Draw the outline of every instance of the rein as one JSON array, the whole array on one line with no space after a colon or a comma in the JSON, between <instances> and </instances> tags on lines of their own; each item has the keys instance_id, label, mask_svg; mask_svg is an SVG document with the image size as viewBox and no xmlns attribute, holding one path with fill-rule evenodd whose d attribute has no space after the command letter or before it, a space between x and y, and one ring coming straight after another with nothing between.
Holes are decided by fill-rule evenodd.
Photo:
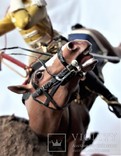
<instances>
[{"instance_id":1,"label":"rein","mask_svg":"<svg viewBox=\"0 0 121 156\"><path fill-rule=\"evenodd\" d=\"M53 55L49 53L45 53L38 51L33 50L20 47L16 46L18 47L12 47L4 48L0 49L1 53L0 51L0 69L1 71L1 66L2 60L3 58L13 63L26 71L26 76L24 76L17 71L15 70L17 69L14 69L4 62L2 62L10 68L10 69L14 71L18 74L23 77L27 77L29 74L31 70L31 68L32 67L28 66L17 59L14 58L9 55L22 55L31 57L35 57L33 56L20 53L12 53L6 54L4 51L6 50L19 49L34 53L40 54L52 57Z\"/></svg>"}]
</instances>

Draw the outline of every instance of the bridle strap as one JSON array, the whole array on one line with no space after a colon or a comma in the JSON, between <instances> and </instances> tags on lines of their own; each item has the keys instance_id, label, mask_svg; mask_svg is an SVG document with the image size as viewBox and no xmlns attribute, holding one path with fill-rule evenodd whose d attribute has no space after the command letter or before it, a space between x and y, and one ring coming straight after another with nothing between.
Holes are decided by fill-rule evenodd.
<instances>
[{"instance_id":1,"label":"bridle strap","mask_svg":"<svg viewBox=\"0 0 121 156\"><path fill-rule=\"evenodd\" d=\"M76 67L75 67L70 64L71 65L69 65L60 73L51 79L51 81L50 81L42 87L37 89L37 85L34 85L34 83L32 83L36 90L37 91L32 94L33 99L39 103L40 104L42 104L50 108L49 105L50 102L52 102L56 109L60 110L67 106L68 105L61 106L63 107L58 106L58 105L53 98L53 96L59 87L61 85L62 85L66 84L69 80L70 79L79 72L75 70L77 70ZM44 103L36 98L38 97L43 94L44 94L47 98L45 102ZM49 88L50 90L52 87L52 89L49 93Z\"/></svg>"},{"instance_id":2,"label":"bridle strap","mask_svg":"<svg viewBox=\"0 0 121 156\"><path fill-rule=\"evenodd\" d=\"M62 54L62 50L59 50L57 54L58 57L61 62L64 66L65 68L68 64Z\"/></svg>"},{"instance_id":3,"label":"bridle strap","mask_svg":"<svg viewBox=\"0 0 121 156\"><path fill-rule=\"evenodd\" d=\"M43 87L37 89L35 93L32 94L32 98L37 102L40 104L42 104L47 107L50 108L52 107L49 107L49 102L52 102L56 109L60 110L64 108L58 106L58 105L52 97L61 84L62 83L58 81L58 83L56 83L56 85L52 91L50 92L52 93L48 93L48 88L49 88L54 84L52 80L48 85L48 83ZM36 98L38 97L43 94L44 94L47 98L47 99L44 103ZM54 109L53 107L52 109Z\"/></svg>"},{"instance_id":4,"label":"bridle strap","mask_svg":"<svg viewBox=\"0 0 121 156\"><path fill-rule=\"evenodd\" d=\"M54 108L50 107L49 106L49 102L53 102L52 103L55 107L57 110L62 110L63 108L59 106L58 105L52 97L45 89L39 88L33 95L32 93L32 98L37 102L40 104L41 104L47 107L55 110ZM41 96L39 95L43 94L47 97L47 101L44 103L36 98L39 96L37 95ZM54 91L54 94L58 88L60 85L61 84L59 84Z\"/></svg>"},{"instance_id":5,"label":"bridle strap","mask_svg":"<svg viewBox=\"0 0 121 156\"><path fill-rule=\"evenodd\" d=\"M54 109L55 108L49 107L49 103L51 102L55 107L56 109L60 110L67 106L68 104L61 107L57 104L53 98L53 96L59 87L61 85L65 85L75 74L76 76L78 72L79 72L77 68L77 64L68 64L62 55L62 50L61 50L57 52L58 56L58 57L62 64L64 65L65 69L57 75L52 75L50 74L52 73L48 72L52 77L52 78L48 83L43 86L44 87L39 88L38 85L33 82L32 83L32 84L36 91L32 94L33 99L39 103L40 104L42 104L47 107ZM44 94L47 98L45 102L44 103L36 98L40 96L41 95ZM46 66L44 63L44 66L46 69L48 71ZM50 93L49 91L50 89Z\"/></svg>"}]
</instances>

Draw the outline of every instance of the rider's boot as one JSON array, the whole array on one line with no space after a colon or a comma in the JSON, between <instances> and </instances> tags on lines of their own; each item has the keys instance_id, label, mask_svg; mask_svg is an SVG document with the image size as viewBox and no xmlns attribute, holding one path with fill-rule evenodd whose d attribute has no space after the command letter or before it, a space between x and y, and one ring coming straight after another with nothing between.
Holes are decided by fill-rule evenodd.
<instances>
[{"instance_id":1,"label":"rider's boot","mask_svg":"<svg viewBox=\"0 0 121 156\"><path fill-rule=\"evenodd\" d=\"M109 91L95 74L95 73L91 71L92 72L88 72L86 76L85 83L85 84L89 89L89 90L93 91L102 97L103 97L104 101L108 104L109 110L115 114L118 118L121 118L121 105L116 97Z\"/></svg>"}]
</instances>

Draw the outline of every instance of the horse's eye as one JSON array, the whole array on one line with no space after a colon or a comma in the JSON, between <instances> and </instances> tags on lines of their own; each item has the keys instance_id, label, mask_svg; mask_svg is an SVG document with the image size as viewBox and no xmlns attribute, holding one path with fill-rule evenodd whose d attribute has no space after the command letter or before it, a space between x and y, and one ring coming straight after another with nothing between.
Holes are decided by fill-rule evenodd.
<instances>
[{"instance_id":1,"label":"horse's eye","mask_svg":"<svg viewBox=\"0 0 121 156\"><path fill-rule=\"evenodd\" d=\"M36 74L36 78L39 79L42 77L42 71L38 71Z\"/></svg>"}]
</instances>

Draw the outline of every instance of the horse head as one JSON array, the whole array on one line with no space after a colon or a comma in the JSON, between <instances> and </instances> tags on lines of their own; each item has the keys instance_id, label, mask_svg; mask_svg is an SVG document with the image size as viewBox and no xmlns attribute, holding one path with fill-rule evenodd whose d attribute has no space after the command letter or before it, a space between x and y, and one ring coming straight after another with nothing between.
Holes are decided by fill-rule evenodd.
<instances>
[{"instance_id":1,"label":"horse head","mask_svg":"<svg viewBox=\"0 0 121 156\"><path fill-rule=\"evenodd\" d=\"M86 72L87 72L93 69L97 61L96 61L90 53L91 49L91 43L85 40L75 40L65 44L58 52L58 53L51 58L46 64L42 64L42 65L39 69L34 72L31 79L29 83L25 85L13 86L7 87L12 91L21 94L23 94L29 92L33 99L34 100L39 103L52 108L57 109L61 109L61 107L65 107L65 106L68 102L72 92L74 92L77 88L79 79L83 80L85 77Z\"/></svg>"}]
</instances>

